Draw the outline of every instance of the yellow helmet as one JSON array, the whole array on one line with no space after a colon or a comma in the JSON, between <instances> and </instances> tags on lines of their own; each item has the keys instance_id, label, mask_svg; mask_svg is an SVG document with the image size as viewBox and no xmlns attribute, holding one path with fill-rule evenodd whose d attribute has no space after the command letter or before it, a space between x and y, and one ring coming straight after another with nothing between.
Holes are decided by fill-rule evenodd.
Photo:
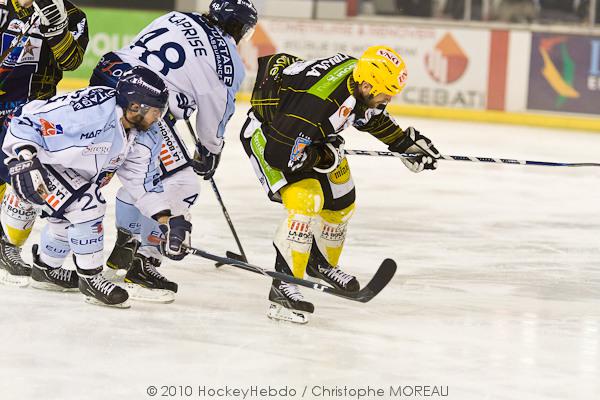
<instances>
[{"instance_id":1,"label":"yellow helmet","mask_svg":"<svg viewBox=\"0 0 600 400\"><path fill-rule=\"evenodd\" d=\"M389 47L383 46L372 46L366 50L357 62L353 74L354 80L358 83L365 81L373 86L370 94L375 95L383 93L393 96L399 94L406 84L407 76L406 66L400 55L395 51Z\"/></svg>"}]
</instances>

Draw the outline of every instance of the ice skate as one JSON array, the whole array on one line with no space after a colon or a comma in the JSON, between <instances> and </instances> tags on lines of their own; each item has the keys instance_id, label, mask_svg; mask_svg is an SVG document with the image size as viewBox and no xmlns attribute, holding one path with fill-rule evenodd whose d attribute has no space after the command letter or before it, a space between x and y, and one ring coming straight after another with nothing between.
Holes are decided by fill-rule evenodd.
<instances>
[{"instance_id":1,"label":"ice skate","mask_svg":"<svg viewBox=\"0 0 600 400\"><path fill-rule=\"evenodd\" d=\"M23 287L29 285L31 273L32 271L31 266L25 263L21 257L21 250L20 248L9 243L3 236L2 230L0 228L0 283L12 286Z\"/></svg>"},{"instance_id":2,"label":"ice skate","mask_svg":"<svg viewBox=\"0 0 600 400\"><path fill-rule=\"evenodd\" d=\"M267 316L272 319L282 320L300 324L306 324L309 319L308 314L314 313L314 306L311 302L306 301L296 285L278 280L273 280L269 295L270 305L267 312Z\"/></svg>"},{"instance_id":3,"label":"ice skate","mask_svg":"<svg viewBox=\"0 0 600 400\"><path fill-rule=\"evenodd\" d=\"M33 288L53 291L74 291L78 290L79 279L75 271L66 269L62 267L56 268L52 268L41 261L38 252L38 244L32 246L33 260L33 265L31 275L31 285Z\"/></svg>"},{"instance_id":4,"label":"ice skate","mask_svg":"<svg viewBox=\"0 0 600 400\"><path fill-rule=\"evenodd\" d=\"M86 302L91 304L122 308L129 308L130 306L127 301L129 296L126 290L105 279L101 272L101 268L98 268L92 271L84 271L88 273L93 272L90 275L82 274L80 269L78 269L79 277L79 289L86 297Z\"/></svg>"},{"instance_id":5,"label":"ice skate","mask_svg":"<svg viewBox=\"0 0 600 400\"><path fill-rule=\"evenodd\" d=\"M134 257L130 268L125 277L125 287L130 295L131 299L135 300L164 303L169 303L174 301L178 288L177 283L170 281L155 269L160 266L161 262L157 259L152 257L147 257L138 253Z\"/></svg>"},{"instance_id":6,"label":"ice skate","mask_svg":"<svg viewBox=\"0 0 600 400\"><path fill-rule=\"evenodd\" d=\"M308 276L319 279L323 281L337 289L352 292L356 292L360 290L360 285L357 279L352 275L346 273L338 267L332 267L321 253L316 244L313 243L306 271Z\"/></svg>"}]
</instances>

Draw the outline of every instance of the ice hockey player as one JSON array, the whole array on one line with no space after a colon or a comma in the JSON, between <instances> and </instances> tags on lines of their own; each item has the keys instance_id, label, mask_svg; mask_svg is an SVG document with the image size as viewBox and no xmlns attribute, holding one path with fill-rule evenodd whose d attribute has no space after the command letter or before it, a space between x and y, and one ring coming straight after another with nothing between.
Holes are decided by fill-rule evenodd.
<instances>
[{"instance_id":1,"label":"ice hockey player","mask_svg":"<svg viewBox=\"0 0 600 400\"><path fill-rule=\"evenodd\" d=\"M241 140L261 183L272 201L282 202L288 213L276 232L273 244L276 250L275 270L303 279L305 271L312 277L320 279L340 290L359 291L360 285L356 278L340 269L338 263L346 235L347 225L354 211L355 190L348 162L343 151L344 140L340 134L345 128L352 126L361 131L366 131L387 145L391 151L410 152L420 155L403 161L412 172L436 168L439 154L429 140L412 127L403 130L385 110L387 103L404 88L407 80L407 71L404 61L393 49L383 46L375 46L367 49L359 60L343 53L327 58L304 61L287 54L280 54L259 58L259 67L251 101L252 108L241 132ZM271 318L305 324L314 309L313 304L305 300L296 285L273 279L269 295L270 305L267 315Z\"/></svg>"},{"instance_id":2,"label":"ice hockey player","mask_svg":"<svg viewBox=\"0 0 600 400\"><path fill-rule=\"evenodd\" d=\"M75 70L82 63L84 53L88 43L88 28L85 14L68 0L5 0L0 3L0 18L2 41L2 54L6 56L0 62L0 127L6 118L17 106L36 99L48 99L55 95L58 82L62 79L63 71ZM1 276L29 276L32 268L21 259L20 248L30 234L36 216L21 209L13 203L3 202L1 211L2 230L0 230L0 268L10 272ZM0 180L0 202L3 198L7 185ZM10 45L22 33L24 33L11 50ZM7 193L7 198L15 196ZM4 281L0 277L0 282L12 284ZM21 283L29 279L19 279Z\"/></svg>"},{"instance_id":3,"label":"ice hockey player","mask_svg":"<svg viewBox=\"0 0 600 400\"><path fill-rule=\"evenodd\" d=\"M137 67L122 76L115 90L104 87L91 87L49 99L32 101L19 108L13 113L3 139L3 150L9 179L19 201L34 207L42 207L48 222L42 232L39 246L33 245L32 286L44 289L59 290L79 289L89 301L105 305L125 307L128 293L103 277L103 221L106 203L100 191L115 174L127 185L136 205L142 212L160 222L165 232L167 254L177 257L183 252L182 243L190 236L191 224L181 215L173 215L157 197L162 190L158 169L158 156L163 142L155 123L167 110L168 92L163 81L154 72L142 67ZM63 268L63 261L72 251L77 273Z\"/></svg>"},{"instance_id":4,"label":"ice hockey player","mask_svg":"<svg viewBox=\"0 0 600 400\"><path fill-rule=\"evenodd\" d=\"M250 35L257 21L257 12L250 0L212 0L207 14L171 12L154 20L129 45L118 51L106 54L95 69L90 84L112 86L123 72L136 65L148 66L163 78L169 90L169 114L159 125L164 141L161 157L161 177L165 191L161 200L178 213L186 213L199 196L199 182L194 172L209 180L217 168L224 143L225 128L234 111L234 100L245 74L243 63L235 44ZM149 292L157 290L177 292L177 284L169 280L155 269L161 265L162 256L157 245L160 233L154 221L143 218L133 202L127 185L118 190L116 210L117 242L106 264L111 268L128 270L125 282L140 285L146 289L132 294L132 298L165 303L174 299L163 295L157 297ZM179 132L175 127L176 120L187 119L197 110L195 127L198 141L194 154L187 149L183 139L189 136L190 132ZM141 246L136 238L141 236Z\"/></svg>"}]
</instances>

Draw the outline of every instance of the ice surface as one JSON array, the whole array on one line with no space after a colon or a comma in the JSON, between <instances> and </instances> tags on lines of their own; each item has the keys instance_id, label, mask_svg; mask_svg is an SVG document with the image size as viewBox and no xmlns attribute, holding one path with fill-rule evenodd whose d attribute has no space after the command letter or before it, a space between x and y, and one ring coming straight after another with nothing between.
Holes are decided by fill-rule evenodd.
<instances>
[{"instance_id":1,"label":"ice surface","mask_svg":"<svg viewBox=\"0 0 600 400\"><path fill-rule=\"evenodd\" d=\"M161 398L163 385L190 386L194 395L171 398L243 398L198 396L198 387L212 388L285 387L296 389L298 399L306 388L305 399L357 399L351 396L324 396L314 386L346 388L383 388L388 399L390 385L435 385L447 387L449 399L593 399L600 395L600 168L577 169L475 164L442 160L437 171L412 174L398 159L353 156L350 161L359 197L340 265L366 283L381 260L388 256L398 261L399 271L388 287L369 304L354 303L305 289L304 294L315 303L316 311L307 327L275 322L265 317L269 279L230 267L215 269L212 262L190 256L180 263L168 262L161 272L179 283L180 291L174 304L164 305L134 302L128 311L87 305L79 293L61 294L0 286L0 399L148 399L147 386L155 385ZM399 117L402 126L413 125L430 137L443 154L508 157L543 161L600 162L600 135L499 125L473 124ZM250 262L271 268L274 257L271 242L275 228L284 214L280 205L268 202L237 139L247 106L242 105L229 126L227 144L216 179ZM194 209L194 245L220 254L237 248L209 184L204 184L201 199ZM384 149L375 139L356 131L347 131L347 148ZM114 243L114 207L110 206L106 220L106 256ZM111 200L118 186L113 181L105 194ZM44 221L38 221L31 242L35 242ZM247 396L281 400L284 396ZM28 242L25 259L31 260Z\"/></svg>"}]
</instances>

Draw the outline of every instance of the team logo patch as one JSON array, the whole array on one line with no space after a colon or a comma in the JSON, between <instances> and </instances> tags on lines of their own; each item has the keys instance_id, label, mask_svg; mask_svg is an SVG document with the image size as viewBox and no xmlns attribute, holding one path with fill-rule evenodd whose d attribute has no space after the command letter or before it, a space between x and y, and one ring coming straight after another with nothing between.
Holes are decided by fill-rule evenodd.
<instances>
[{"instance_id":1,"label":"team logo patch","mask_svg":"<svg viewBox=\"0 0 600 400\"><path fill-rule=\"evenodd\" d=\"M107 185L115 174L115 171L103 171L105 172L101 172L96 181L96 184L101 188Z\"/></svg>"},{"instance_id":2,"label":"team logo patch","mask_svg":"<svg viewBox=\"0 0 600 400\"><path fill-rule=\"evenodd\" d=\"M99 222L94 223L91 228L93 233L100 234L103 232L103 226L102 221L97 221Z\"/></svg>"},{"instance_id":3,"label":"team logo patch","mask_svg":"<svg viewBox=\"0 0 600 400\"><path fill-rule=\"evenodd\" d=\"M311 140L302 136L296 137L296 139L293 147L290 154L289 166L292 167L297 164L303 162L306 157L304 150L312 143Z\"/></svg>"},{"instance_id":4,"label":"team logo patch","mask_svg":"<svg viewBox=\"0 0 600 400\"><path fill-rule=\"evenodd\" d=\"M54 136L63 134L63 129L61 125L59 124L55 124L40 117L41 132L44 137Z\"/></svg>"},{"instance_id":5,"label":"team logo patch","mask_svg":"<svg viewBox=\"0 0 600 400\"><path fill-rule=\"evenodd\" d=\"M388 59L398 68L401 64L399 58L389 51L384 49L378 49L377 54L382 56Z\"/></svg>"}]
</instances>

